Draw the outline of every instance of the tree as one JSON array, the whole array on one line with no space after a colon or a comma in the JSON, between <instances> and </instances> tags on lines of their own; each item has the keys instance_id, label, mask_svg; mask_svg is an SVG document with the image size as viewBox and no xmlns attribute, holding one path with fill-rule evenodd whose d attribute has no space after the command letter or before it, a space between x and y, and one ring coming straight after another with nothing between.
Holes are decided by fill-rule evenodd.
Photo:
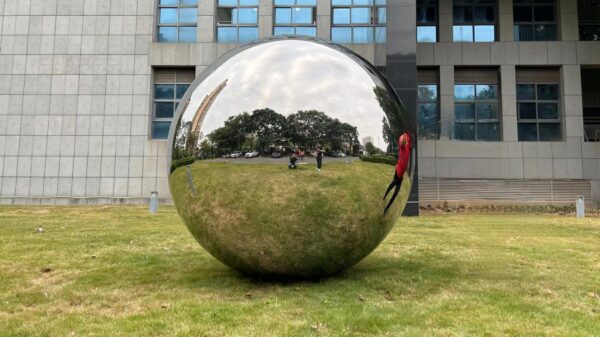
<instances>
[{"instance_id":1,"label":"tree","mask_svg":"<svg viewBox=\"0 0 600 337\"><path fill-rule=\"evenodd\" d=\"M262 109L258 109L253 111L250 117L249 127L248 131L255 136L256 143L255 145L263 151L267 150L270 146L279 145L282 143L286 142L285 134L287 127L287 119L273 110L268 108L264 108Z\"/></svg>"},{"instance_id":2,"label":"tree","mask_svg":"<svg viewBox=\"0 0 600 337\"><path fill-rule=\"evenodd\" d=\"M325 113L314 110L310 110L306 111L300 111L287 117L288 126L287 135L291 142L295 145L307 147L313 147L318 143L324 143L327 139L327 132L331 119Z\"/></svg>"},{"instance_id":3,"label":"tree","mask_svg":"<svg viewBox=\"0 0 600 337\"><path fill-rule=\"evenodd\" d=\"M244 112L244 113L234 116L229 117L225 122L223 127L216 129L208 135L209 140L215 145L221 154L225 151L240 150L246 139L249 124L250 116L248 113Z\"/></svg>"},{"instance_id":4,"label":"tree","mask_svg":"<svg viewBox=\"0 0 600 337\"><path fill-rule=\"evenodd\" d=\"M398 148L397 141L400 135L407 130L409 125L404 107L398 103L394 96L392 98L389 91L382 87L377 86L373 89L380 106L386 115L383 119L383 139L388 145L387 152L396 152Z\"/></svg>"},{"instance_id":5,"label":"tree","mask_svg":"<svg viewBox=\"0 0 600 337\"><path fill-rule=\"evenodd\" d=\"M358 133L357 128L347 123L340 122L337 118L330 121L327 129L327 133L326 137L331 146L332 150L336 150L341 149L347 152L351 150L354 145L359 143L358 140Z\"/></svg>"},{"instance_id":6,"label":"tree","mask_svg":"<svg viewBox=\"0 0 600 337\"><path fill-rule=\"evenodd\" d=\"M367 142L365 145L365 150L366 150L369 155L375 154L379 152L377 148L376 148L372 142Z\"/></svg>"},{"instance_id":7,"label":"tree","mask_svg":"<svg viewBox=\"0 0 600 337\"><path fill-rule=\"evenodd\" d=\"M204 140L200 142L199 148L200 152L200 156L202 159L213 158L215 156L213 144L208 140L210 139L204 139Z\"/></svg>"},{"instance_id":8,"label":"tree","mask_svg":"<svg viewBox=\"0 0 600 337\"><path fill-rule=\"evenodd\" d=\"M174 141L173 148L173 158L178 159L193 156L197 154L195 145L197 137L191 133L191 122L187 122L182 125L179 121L177 127L177 134Z\"/></svg>"}]
</instances>

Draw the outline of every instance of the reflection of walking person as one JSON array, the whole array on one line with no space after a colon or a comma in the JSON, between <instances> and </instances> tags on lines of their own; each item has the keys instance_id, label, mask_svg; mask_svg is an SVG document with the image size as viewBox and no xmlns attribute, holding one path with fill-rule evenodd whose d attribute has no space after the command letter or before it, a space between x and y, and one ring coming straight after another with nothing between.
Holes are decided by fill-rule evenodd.
<instances>
[{"instance_id":1,"label":"reflection of walking person","mask_svg":"<svg viewBox=\"0 0 600 337\"><path fill-rule=\"evenodd\" d=\"M315 151L317 163L317 171L320 172L321 170L323 158L323 151L320 144L317 144Z\"/></svg>"},{"instance_id":2,"label":"reflection of walking person","mask_svg":"<svg viewBox=\"0 0 600 337\"><path fill-rule=\"evenodd\" d=\"M410 151L412 146L410 137L408 133L403 133L399 138L398 142L399 146L398 159L394 173L394 176L392 181L388 187L386 192L383 198L384 201L388 194L395 187L394 192L390 200L384 210L384 214L386 214L396 198L400 190L402 183L404 174L407 168L410 157Z\"/></svg>"}]
</instances>

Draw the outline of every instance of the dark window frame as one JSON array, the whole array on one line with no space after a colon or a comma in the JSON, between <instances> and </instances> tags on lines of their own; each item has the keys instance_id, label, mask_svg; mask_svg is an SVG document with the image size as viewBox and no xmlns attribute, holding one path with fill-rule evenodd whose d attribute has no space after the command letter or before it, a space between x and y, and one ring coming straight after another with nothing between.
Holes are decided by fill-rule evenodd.
<instances>
[{"instance_id":1,"label":"dark window frame","mask_svg":"<svg viewBox=\"0 0 600 337\"><path fill-rule=\"evenodd\" d=\"M276 5L274 0L273 3L273 14L272 18L273 30L273 35L277 35L275 33L276 28L294 28L294 35L304 35L302 34L297 34L297 28L315 28L315 34L310 36L316 37L317 31L317 0L314 5L297 4L298 0L294 0L294 5ZM285 9L287 8L291 9L292 13L297 8L308 8L312 9L313 22L310 24L302 23L298 23L280 24L276 23L276 13L277 9Z\"/></svg>"},{"instance_id":2,"label":"dark window frame","mask_svg":"<svg viewBox=\"0 0 600 337\"><path fill-rule=\"evenodd\" d=\"M240 28L256 28L257 32L257 38L260 38L259 23L260 17L259 13L259 9L260 1L255 5L241 5L239 0L237 0L235 5L220 5L219 0L215 0L215 13L214 17L215 25L215 43L245 43L250 41L240 42ZM232 10L237 9L239 12L239 9L256 9L256 23L233 23L233 21L229 23L224 22L220 23L218 13L219 9L230 9ZM223 27L230 28L235 28L236 32L236 42L225 42L219 41L219 28Z\"/></svg>"},{"instance_id":3,"label":"dark window frame","mask_svg":"<svg viewBox=\"0 0 600 337\"><path fill-rule=\"evenodd\" d=\"M499 31L498 26L499 18L499 9L498 0L493 1L493 3L486 0L453 0L453 42L474 43L489 43L499 41ZM475 8L480 7L487 7L492 6L494 10L494 18L493 22L487 22L483 23L475 21ZM491 41L477 41L476 36L476 26L492 26L494 30L494 39ZM454 37L454 27L470 26L472 31L472 41L457 41ZM455 21L455 15L456 7L470 7L472 15L473 16L471 21Z\"/></svg>"},{"instance_id":4,"label":"dark window frame","mask_svg":"<svg viewBox=\"0 0 600 337\"><path fill-rule=\"evenodd\" d=\"M192 42L180 42L179 35L179 27L192 27L196 28L196 41L198 37L197 24L198 26L198 3L196 0L196 4L182 4L178 1L174 4L161 4L161 0L157 0L156 29L156 35L155 33L156 42L163 43L194 43ZM183 8L183 9L192 8L196 8L196 18L194 23L179 23L179 10ZM160 20L161 9L177 9L177 23L161 23ZM176 41L160 41L159 36L161 27L171 27L176 28L177 36Z\"/></svg>"},{"instance_id":5,"label":"dark window frame","mask_svg":"<svg viewBox=\"0 0 600 337\"><path fill-rule=\"evenodd\" d=\"M419 27L434 27L436 31L435 41L418 41L418 31L417 34L417 43L434 43L439 42L439 0L417 0L416 4L417 6L417 14L420 8L422 12L425 8L434 8L434 22L423 22L419 21L419 17L417 15L417 31Z\"/></svg>"},{"instance_id":6,"label":"dark window frame","mask_svg":"<svg viewBox=\"0 0 600 337\"><path fill-rule=\"evenodd\" d=\"M513 23L514 39L516 41L560 41L559 35L560 31L559 26L559 12L556 0L552 0L552 2L544 3L537 3L533 1L530 3L517 3L513 2ZM535 7L547 7L552 5L553 9L554 21L535 21ZM549 40L543 39L537 40L535 28L537 25L543 25L545 26L550 25L554 25L554 40ZM518 21L514 20L517 8L531 8L531 21ZM522 40L519 38L517 38L517 34L516 27L527 26L531 27L532 34L533 40Z\"/></svg>"},{"instance_id":7,"label":"dark window frame","mask_svg":"<svg viewBox=\"0 0 600 337\"><path fill-rule=\"evenodd\" d=\"M331 39L334 43L333 36L334 28L350 28L351 35L350 42L340 42L343 43L369 43L384 44L386 43L387 25L387 11L386 0L369 0L370 4L354 4L354 0L348 0L352 3L341 5L333 4L333 0L330 0L331 8L331 18L330 25ZM370 13L370 23L352 23L352 8L368 8ZM356 42L354 36L354 28L371 28L372 32L371 41L363 42ZM349 9L350 13L349 22L348 24L338 24L334 23L334 9ZM383 8L386 12L386 21L383 23L379 23L379 9ZM377 35L378 28L384 30L384 41L377 41Z\"/></svg>"},{"instance_id":8,"label":"dark window frame","mask_svg":"<svg viewBox=\"0 0 600 337\"><path fill-rule=\"evenodd\" d=\"M539 81L541 82L534 81L534 83L525 83L521 82L516 84L517 96L516 105L517 103L517 127L521 124L536 124L536 140L522 140L519 135L518 142L535 142L558 141L562 141L563 137L563 121L561 105L561 97L560 92L561 88L560 83L545 81ZM549 140L540 140L540 124L558 124L559 126L560 134L556 141L553 139ZM558 99L554 100L544 100L538 98L538 85L556 85L557 89ZM539 118L539 104L556 104L558 112L558 119L543 119ZM534 89L535 99L519 99L518 94L519 85L533 85ZM521 107L520 103L529 104L535 104L536 108L535 110L536 114L536 119L526 118L521 118Z\"/></svg>"},{"instance_id":9,"label":"dark window frame","mask_svg":"<svg viewBox=\"0 0 600 337\"><path fill-rule=\"evenodd\" d=\"M456 91L456 86L472 86L473 88L474 95L473 99L463 100L458 100L454 94L455 113L454 120L454 125L459 124L474 124L474 139L464 139L456 137L456 130L453 139L463 141L493 142L502 141L501 105L501 88L499 83L455 83L454 87ZM479 137L479 124L497 124L498 130L498 137L494 140L490 140ZM490 119L478 119L477 106L485 104L496 104L496 118ZM496 99L479 99L477 96L477 86L492 86L496 87ZM456 104L467 105L473 105L473 119L457 119L456 114Z\"/></svg>"},{"instance_id":10,"label":"dark window frame","mask_svg":"<svg viewBox=\"0 0 600 337\"><path fill-rule=\"evenodd\" d=\"M436 86L436 95L435 99L422 99L419 94L417 96L417 117L420 122L421 119L420 112L420 104L435 104L436 108L436 122L435 129L432 133L434 137L425 137L419 124L418 132L418 138L425 140L439 140L441 131L440 94L440 87L439 83L430 83L431 81L420 81L417 85L417 93L420 93L420 88L426 86Z\"/></svg>"},{"instance_id":11,"label":"dark window frame","mask_svg":"<svg viewBox=\"0 0 600 337\"><path fill-rule=\"evenodd\" d=\"M153 78L152 93L152 105L151 126L150 135L151 139L156 140L165 140L168 138L156 137L154 133L154 123L167 123L171 124L174 120L176 111L178 105L181 101L182 97L177 98L177 86L181 85L185 85L189 87L193 83L188 81L180 81L178 78L178 73L182 70L174 69L175 77L175 81L171 82L161 81L157 81ZM160 99L156 98L156 89L158 85L172 85L174 89L173 99ZM173 103L173 117L169 118L156 116L157 107L157 103Z\"/></svg>"},{"instance_id":12,"label":"dark window frame","mask_svg":"<svg viewBox=\"0 0 600 337\"><path fill-rule=\"evenodd\" d=\"M585 8L584 5L589 3L582 3L582 0L578 0L578 11L580 14L578 16L578 21L579 37L580 41L600 41L600 1L596 0L598 2L595 4L591 4L599 7L597 9L592 9L593 14L589 14L590 10L589 8ZM586 15L582 15L581 13L589 13ZM593 37L589 35L593 33ZM598 12L593 12L595 10Z\"/></svg>"}]
</instances>

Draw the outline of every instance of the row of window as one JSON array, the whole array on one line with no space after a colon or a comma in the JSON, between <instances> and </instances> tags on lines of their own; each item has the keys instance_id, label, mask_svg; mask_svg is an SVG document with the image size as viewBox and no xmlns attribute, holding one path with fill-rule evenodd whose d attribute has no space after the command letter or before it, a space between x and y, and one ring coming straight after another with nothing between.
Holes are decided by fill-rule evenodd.
<instances>
[{"instance_id":1,"label":"row of window","mask_svg":"<svg viewBox=\"0 0 600 337\"><path fill-rule=\"evenodd\" d=\"M453 42L494 42L497 38L497 30L498 6L496 0L453 0ZM554 41L558 40L557 17L557 0L513 0L513 28L515 41ZM438 0L417 0L417 42L437 42L438 12ZM579 25L580 41L600 41L600 0L578 0Z\"/></svg>"},{"instance_id":2,"label":"row of window","mask_svg":"<svg viewBox=\"0 0 600 337\"><path fill-rule=\"evenodd\" d=\"M486 141L500 141L502 137L501 128L500 87L498 70L486 68L457 68L455 72L453 138L459 140ZM562 127L560 107L560 79L559 70L555 68L518 68L516 89L517 97L518 141L558 141L562 139ZM154 95L152 133L153 139L167 139L170 125L180 100L195 77L195 68L162 69L156 68L154 74ZM420 139L439 139L440 126L439 82L437 69L419 69L418 79L417 109Z\"/></svg>"},{"instance_id":3,"label":"row of window","mask_svg":"<svg viewBox=\"0 0 600 337\"><path fill-rule=\"evenodd\" d=\"M340 43L385 43L387 18L385 0L331 0L332 13L331 24L331 40ZM454 42L491 42L497 39L497 28L498 6L496 0L453 0L453 22L452 33ZM514 41L557 41L557 11L556 0L513 0ZM243 43L258 39L258 0L218 0L216 17L217 25L217 43ZM198 0L158 0L158 42L195 42L197 33L198 7ZM316 22L317 10L316 0L274 0L273 26L273 35L297 35L316 36L317 32ZM438 0L417 0L417 42L438 42ZM581 40L600 40L600 0L578 0Z\"/></svg>"},{"instance_id":4,"label":"row of window","mask_svg":"<svg viewBox=\"0 0 600 337\"><path fill-rule=\"evenodd\" d=\"M386 43L386 0L331 0L332 12L331 40L340 43ZM491 42L497 40L498 5L496 0L453 0L453 42ZM557 9L556 0L513 0L514 41L557 41ZM258 22L258 0L218 0L216 16L217 43L243 43L258 39L259 35ZM198 0L159 0L157 38L159 42L195 42L197 33ZM297 35L316 36L316 0L274 0L274 22L273 35ZM417 0L417 10L416 14L418 42L438 42L438 0ZM600 40L600 0L578 0L580 40Z\"/></svg>"},{"instance_id":5,"label":"row of window","mask_svg":"<svg viewBox=\"0 0 600 337\"><path fill-rule=\"evenodd\" d=\"M332 15L331 40L340 43L385 43L386 35L386 0L332 0ZM218 0L216 14L216 41L222 43L245 43L259 38L258 19L258 0ZM157 38L158 42L196 42L197 26L197 0L159 0ZM316 0L274 0L273 35L293 35L316 36Z\"/></svg>"},{"instance_id":6,"label":"row of window","mask_svg":"<svg viewBox=\"0 0 600 337\"><path fill-rule=\"evenodd\" d=\"M455 73L453 138L459 140L486 141L500 141L502 138L500 118L500 88L497 70L458 69ZM517 70L517 105L518 141L558 141L562 139L562 128L560 106L560 94L559 73L558 69L548 69L521 68ZM439 139L440 131L440 116L437 74L433 76L420 76L419 81L417 99L417 106L419 133L420 139ZM471 76L463 76L466 71ZM431 73L433 70L423 70Z\"/></svg>"}]
</instances>

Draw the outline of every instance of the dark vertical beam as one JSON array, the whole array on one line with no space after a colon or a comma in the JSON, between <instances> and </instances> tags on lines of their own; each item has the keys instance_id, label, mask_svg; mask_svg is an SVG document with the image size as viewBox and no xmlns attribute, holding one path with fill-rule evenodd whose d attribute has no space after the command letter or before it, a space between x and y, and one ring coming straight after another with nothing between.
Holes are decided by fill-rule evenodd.
<instances>
[{"instance_id":1,"label":"dark vertical beam","mask_svg":"<svg viewBox=\"0 0 600 337\"><path fill-rule=\"evenodd\" d=\"M417 131L417 122L416 99L417 92L416 63L416 0L387 0L387 47L386 76L402 101L408 114L411 131L416 137ZM419 215L418 177L417 139L414 139L415 157L415 169L412 187L408 202L403 215Z\"/></svg>"}]
</instances>

